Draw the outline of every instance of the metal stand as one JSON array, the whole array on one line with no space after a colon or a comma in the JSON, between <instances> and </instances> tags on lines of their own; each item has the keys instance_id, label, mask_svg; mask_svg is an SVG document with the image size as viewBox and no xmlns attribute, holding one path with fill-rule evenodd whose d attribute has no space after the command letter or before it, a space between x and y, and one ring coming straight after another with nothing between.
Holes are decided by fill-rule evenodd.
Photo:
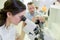
<instances>
[{"instance_id":1,"label":"metal stand","mask_svg":"<svg viewBox=\"0 0 60 40\"><path fill-rule=\"evenodd\" d=\"M41 22L38 20L34 23L37 24L39 26L39 30L40 32L39 33L40 37L38 37L42 40L44 40L44 37L42 29L45 28L43 26L43 22Z\"/></svg>"}]
</instances>

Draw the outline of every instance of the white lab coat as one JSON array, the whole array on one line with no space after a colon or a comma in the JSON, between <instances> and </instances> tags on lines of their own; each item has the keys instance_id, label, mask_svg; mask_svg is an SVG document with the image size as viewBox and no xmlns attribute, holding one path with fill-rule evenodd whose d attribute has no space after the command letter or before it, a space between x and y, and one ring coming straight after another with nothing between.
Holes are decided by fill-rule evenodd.
<instances>
[{"instance_id":1,"label":"white lab coat","mask_svg":"<svg viewBox=\"0 0 60 40\"><path fill-rule=\"evenodd\" d=\"M17 34L16 30L12 24L11 24L9 28L7 29L6 30L5 25L1 26L0 29L0 40L15 40L16 36L16 32Z\"/></svg>"}]
</instances>

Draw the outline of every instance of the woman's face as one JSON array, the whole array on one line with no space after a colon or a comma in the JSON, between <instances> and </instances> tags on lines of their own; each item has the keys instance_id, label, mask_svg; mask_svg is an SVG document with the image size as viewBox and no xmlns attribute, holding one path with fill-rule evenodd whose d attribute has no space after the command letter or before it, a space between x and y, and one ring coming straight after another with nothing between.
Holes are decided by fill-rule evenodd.
<instances>
[{"instance_id":1,"label":"woman's face","mask_svg":"<svg viewBox=\"0 0 60 40\"><path fill-rule=\"evenodd\" d=\"M20 24L21 18L25 13L25 11L23 11L15 15L10 15L9 19L11 23L15 24L16 26L19 22Z\"/></svg>"}]
</instances>

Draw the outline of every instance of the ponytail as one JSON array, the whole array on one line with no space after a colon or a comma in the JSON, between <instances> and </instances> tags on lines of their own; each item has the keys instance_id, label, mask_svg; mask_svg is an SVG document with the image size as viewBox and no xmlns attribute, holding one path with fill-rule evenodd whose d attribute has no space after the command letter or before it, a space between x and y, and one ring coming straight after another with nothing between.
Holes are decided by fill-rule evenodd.
<instances>
[{"instance_id":1,"label":"ponytail","mask_svg":"<svg viewBox=\"0 0 60 40\"><path fill-rule=\"evenodd\" d=\"M6 11L3 10L5 9L1 9L0 12L0 26L4 25L6 21L7 15L6 16Z\"/></svg>"}]
</instances>

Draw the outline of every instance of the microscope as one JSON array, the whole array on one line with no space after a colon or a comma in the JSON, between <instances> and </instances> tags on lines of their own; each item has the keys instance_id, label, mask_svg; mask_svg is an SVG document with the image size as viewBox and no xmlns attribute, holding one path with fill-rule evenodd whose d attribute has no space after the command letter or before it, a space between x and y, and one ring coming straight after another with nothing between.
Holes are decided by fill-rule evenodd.
<instances>
[{"instance_id":1,"label":"microscope","mask_svg":"<svg viewBox=\"0 0 60 40\"><path fill-rule=\"evenodd\" d=\"M24 21L26 23L26 26L24 27L24 29L23 29L26 34L28 34L28 36L31 40L41 40L39 38L42 38L43 36L41 36L42 35L42 33L40 29L41 27L37 26L36 24L38 24L39 26L40 23L39 20L36 21L36 24L31 21L24 16L22 16L22 21ZM41 36L41 37L40 36ZM44 40L44 39L43 40Z\"/></svg>"}]
</instances>

